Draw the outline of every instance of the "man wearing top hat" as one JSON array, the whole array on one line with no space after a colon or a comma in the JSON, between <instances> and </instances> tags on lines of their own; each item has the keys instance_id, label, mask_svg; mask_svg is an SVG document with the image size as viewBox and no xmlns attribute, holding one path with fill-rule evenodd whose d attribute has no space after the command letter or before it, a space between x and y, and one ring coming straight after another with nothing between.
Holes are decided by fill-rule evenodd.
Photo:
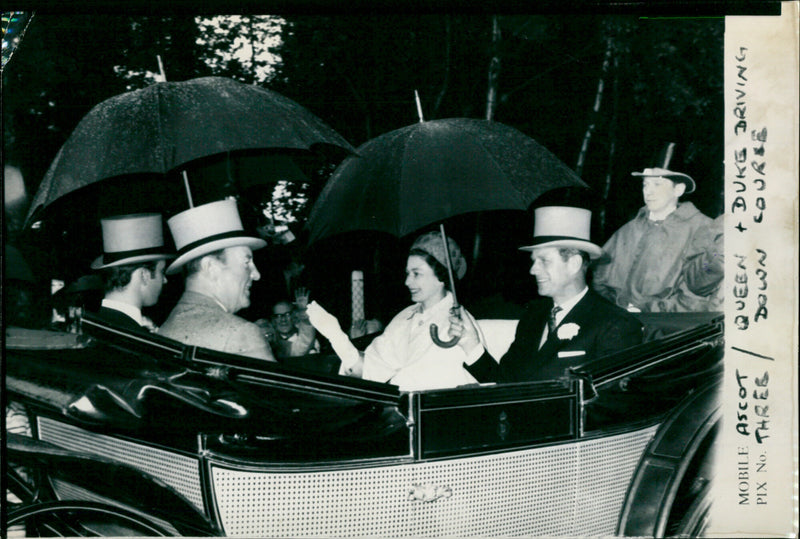
<instances>
[{"instance_id":1,"label":"man wearing top hat","mask_svg":"<svg viewBox=\"0 0 800 539\"><path fill-rule=\"evenodd\" d=\"M153 323L142 314L142 307L155 305L166 282L165 271L166 260L173 257L163 245L163 228L161 215L154 213L115 216L101 220L104 253L91 264L91 269L100 271L104 288L104 295L97 316L109 324L128 329L154 329Z\"/></svg>"},{"instance_id":2,"label":"man wearing top hat","mask_svg":"<svg viewBox=\"0 0 800 539\"><path fill-rule=\"evenodd\" d=\"M660 166L631 174L643 180L642 189L645 206L639 210L637 216L614 233L604 246L604 250L610 257L609 263L596 267L592 286L604 297L622 307L632 311L657 312L692 312L713 310L712 293L706 296L699 296L684 284L686 268L690 260L704 254L712 255L715 248L711 239L704 241L704 230L712 225L712 220L701 212L690 202L681 202L679 198L696 190L694 180L686 174L669 170L675 145L669 142L657 158Z\"/></svg>"},{"instance_id":3,"label":"man wearing top hat","mask_svg":"<svg viewBox=\"0 0 800 539\"><path fill-rule=\"evenodd\" d=\"M589 241L591 213L589 209L561 206L549 206L535 209L534 244L519 248L530 252L533 263L530 272L536 278L540 298L528 304L518 324L514 341L499 363L478 342L477 331L471 323L462 324L457 317L451 318L451 335L462 334L459 343L471 359L464 367L480 382L515 382L556 379L563 376L567 368L579 365L640 343L642 339L642 326L634 316L605 300L587 286L586 275L590 263L603 255L602 248Z\"/></svg>"},{"instance_id":4,"label":"man wearing top hat","mask_svg":"<svg viewBox=\"0 0 800 539\"><path fill-rule=\"evenodd\" d=\"M260 276L253 259L252 250L264 247L267 243L262 239L245 234L234 199L227 199L191 208L172 217L167 221L177 249L177 256L167 269L167 274L173 274L183 269L185 277L185 291L159 330L159 334L187 344L250 357L276 361L260 327L234 314L250 305L250 287Z\"/></svg>"}]
</instances>

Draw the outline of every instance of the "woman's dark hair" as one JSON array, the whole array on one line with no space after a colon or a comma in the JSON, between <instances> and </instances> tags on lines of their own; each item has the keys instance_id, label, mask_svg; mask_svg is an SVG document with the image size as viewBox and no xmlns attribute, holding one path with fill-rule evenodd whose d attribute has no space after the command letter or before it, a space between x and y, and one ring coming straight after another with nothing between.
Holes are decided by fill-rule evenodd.
<instances>
[{"instance_id":1,"label":"woman's dark hair","mask_svg":"<svg viewBox=\"0 0 800 539\"><path fill-rule=\"evenodd\" d=\"M432 269L436 278L444 284L446 290L451 291L450 283L448 275L447 268L426 251L419 249L411 249L408 256L417 256L423 259Z\"/></svg>"}]
</instances>

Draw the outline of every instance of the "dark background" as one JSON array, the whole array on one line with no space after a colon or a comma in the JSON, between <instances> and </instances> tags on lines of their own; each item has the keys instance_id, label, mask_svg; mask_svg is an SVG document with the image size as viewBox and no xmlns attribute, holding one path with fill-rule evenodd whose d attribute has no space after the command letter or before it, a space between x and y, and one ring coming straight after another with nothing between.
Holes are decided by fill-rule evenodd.
<instances>
[{"instance_id":1,"label":"dark background","mask_svg":"<svg viewBox=\"0 0 800 539\"><path fill-rule=\"evenodd\" d=\"M482 12L450 14L435 9L428 13L324 13L320 15L303 12L283 12L286 23L282 44L273 51L283 60L264 84L306 106L356 146L383 133L418 121L413 91L418 90L426 120L451 117L486 118L490 64L496 67L497 102L492 120L511 125L544 145L581 176L592 189L589 199L595 211L593 236L600 245L641 207L641 182L629 174L653 165L654 153L669 140L679 144L675 169L692 175L699 187L687 198L712 218L723 212L723 17L683 12L682 17L600 12L589 15L510 13L497 16ZM22 170L29 196L33 196L53 157L83 115L105 98L152 83L143 73L159 71L155 58L160 54L171 82L207 75L229 76L247 82L255 80L253 66L233 61L210 67L202 60L215 52L197 43L201 35L193 14L177 12L162 16L126 15L118 13L82 14L48 10L36 12L19 47L3 71L3 161ZM348 323L350 271L365 270L368 314L386 321L409 300L402 284L405 253L414 237L400 239L368 233L332 238L307 247L302 226L311 204L293 208L299 221L291 226L298 239L290 245L274 245L257 253L263 279L253 287L253 306L242 314L250 318L261 317L274 299L287 294L281 271L293 257L307 266L300 281L312 288L312 295ZM471 266L459 290L459 299L477 315L509 312L535 295L526 254L515 250L532 236L531 212L502 212L457 217L446 224L467 255ZM6 215L5 238L21 245L43 283L57 277L69 282L88 272L88 263L102 251L98 221L102 213L101 194L67 203L59 212L44 213L42 229L19 231ZM180 279L171 280L153 317L158 323L180 293ZM313 201L336 162L313 173L311 185L301 187ZM252 26L239 24L216 42L217 48L239 36L254 36ZM252 195L262 203L271 196L267 190ZM471 257L477 234L481 239L477 259ZM591 135L580 166L578 161L588 131Z\"/></svg>"}]
</instances>

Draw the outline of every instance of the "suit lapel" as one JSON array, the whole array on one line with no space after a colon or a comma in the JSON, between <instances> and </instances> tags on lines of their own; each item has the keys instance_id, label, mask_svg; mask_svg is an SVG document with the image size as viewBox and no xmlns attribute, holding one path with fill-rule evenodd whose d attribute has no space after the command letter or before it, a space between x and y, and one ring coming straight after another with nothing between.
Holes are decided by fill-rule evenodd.
<instances>
[{"instance_id":1,"label":"suit lapel","mask_svg":"<svg viewBox=\"0 0 800 539\"><path fill-rule=\"evenodd\" d=\"M546 308L537 309L535 317L533 319L529 330L531 339L534 345L534 350L542 350L548 342L546 340L541 349L539 347L543 334L548 322L550 309L552 309L553 304L551 300L545 304ZM548 341L550 337L548 334Z\"/></svg>"},{"instance_id":2,"label":"suit lapel","mask_svg":"<svg viewBox=\"0 0 800 539\"><path fill-rule=\"evenodd\" d=\"M574 307L561 322L560 326L569 323L573 323L579 326L579 332L574 339L579 339L583 337L582 330L590 325L593 314L592 306L594 303L593 291L589 290L586 294Z\"/></svg>"},{"instance_id":3,"label":"suit lapel","mask_svg":"<svg viewBox=\"0 0 800 539\"><path fill-rule=\"evenodd\" d=\"M554 332L548 335L546 342L538 352L542 357L555 356L561 349L570 344L582 341L584 336L581 331L586 325L588 320L591 315L592 292L590 289L584 296L567 314L557 326ZM578 325L579 329L578 334L571 339L559 339L557 335L558 329L565 325L572 323Z\"/></svg>"}]
</instances>

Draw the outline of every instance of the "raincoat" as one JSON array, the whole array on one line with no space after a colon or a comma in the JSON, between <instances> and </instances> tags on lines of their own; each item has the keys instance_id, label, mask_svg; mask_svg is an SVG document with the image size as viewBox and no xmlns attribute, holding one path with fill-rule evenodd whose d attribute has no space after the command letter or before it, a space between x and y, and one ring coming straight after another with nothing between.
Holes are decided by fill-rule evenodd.
<instances>
[{"instance_id":1,"label":"raincoat","mask_svg":"<svg viewBox=\"0 0 800 539\"><path fill-rule=\"evenodd\" d=\"M631 305L645 312L694 312L711 310L708 298L693 293L685 284L685 268L689 261L704 253L714 253L713 236L704 232L711 226L712 219L704 215L690 202L683 202L662 221L650 221L646 207L641 208L636 217L614 233L604 246L604 251L610 256L610 262L598 266L594 273L593 286L597 292L621 307L627 308Z\"/></svg>"}]
</instances>

